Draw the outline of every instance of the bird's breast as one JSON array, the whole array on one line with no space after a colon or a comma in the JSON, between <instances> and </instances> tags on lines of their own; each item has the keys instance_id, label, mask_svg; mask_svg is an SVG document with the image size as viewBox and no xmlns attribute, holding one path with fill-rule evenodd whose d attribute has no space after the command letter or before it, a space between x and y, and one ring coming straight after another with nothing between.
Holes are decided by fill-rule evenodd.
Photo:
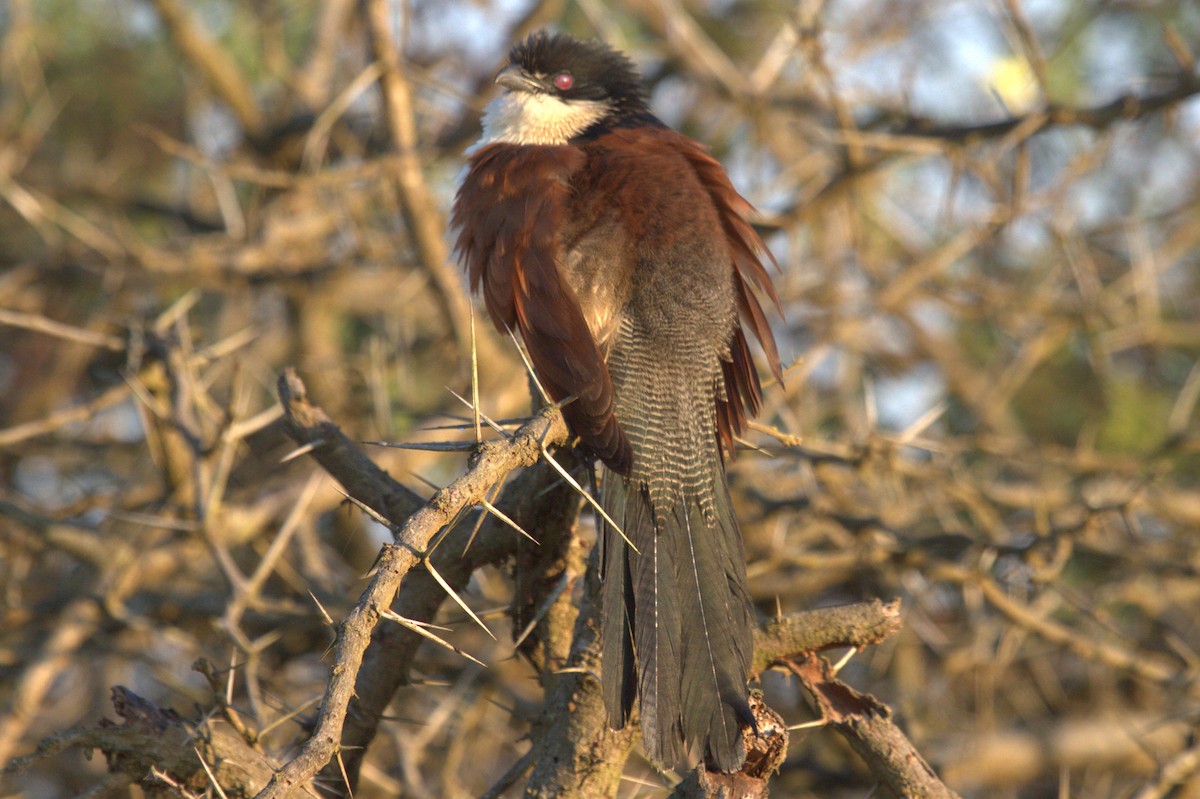
<instances>
[{"instance_id":1,"label":"bird's breast","mask_svg":"<svg viewBox=\"0 0 1200 799\"><path fill-rule=\"evenodd\" d=\"M564 279L576 296L588 328L602 353L606 352L614 334L619 327L623 309L628 302L631 285L632 264L628 236L616 217L610 214L602 214L596 217L577 216L566 237L561 267Z\"/></svg>"}]
</instances>

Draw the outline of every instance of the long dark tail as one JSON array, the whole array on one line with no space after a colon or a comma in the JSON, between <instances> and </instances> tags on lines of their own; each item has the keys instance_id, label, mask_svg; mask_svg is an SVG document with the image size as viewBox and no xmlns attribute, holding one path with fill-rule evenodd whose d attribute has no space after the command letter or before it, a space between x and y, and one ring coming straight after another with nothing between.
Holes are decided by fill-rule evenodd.
<instances>
[{"instance_id":1,"label":"long dark tail","mask_svg":"<svg viewBox=\"0 0 1200 799\"><path fill-rule=\"evenodd\" d=\"M713 437L711 451L677 456L706 466L710 479L698 480L655 474L651 482L607 472L602 489L602 506L638 550L634 552L619 533L604 525L604 634L603 687L610 726L620 729L630 716L635 695L640 697L640 719L647 753L651 760L671 767L689 750L703 752L721 771L737 771L745 759L740 729L752 724L746 680L752 653L753 613L746 586L745 561L741 535L732 511L722 460Z\"/></svg>"}]
</instances>

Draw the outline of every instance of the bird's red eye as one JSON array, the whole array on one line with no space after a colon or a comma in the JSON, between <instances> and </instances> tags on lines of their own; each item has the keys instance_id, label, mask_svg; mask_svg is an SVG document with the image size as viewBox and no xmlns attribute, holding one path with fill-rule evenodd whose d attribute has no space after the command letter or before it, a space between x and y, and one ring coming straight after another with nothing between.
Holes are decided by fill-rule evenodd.
<instances>
[{"instance_id":1,"label":"bird's red eye","mask_svg":"<svg viewBox=\"0 0 1200 799\"><path fill-rule=\"evenodd\" d=\"M554 84L557 89L565 91L572 88L574 82L573 77L569 72L561 72L554 77Z\"/></svg>"}]
</instances>

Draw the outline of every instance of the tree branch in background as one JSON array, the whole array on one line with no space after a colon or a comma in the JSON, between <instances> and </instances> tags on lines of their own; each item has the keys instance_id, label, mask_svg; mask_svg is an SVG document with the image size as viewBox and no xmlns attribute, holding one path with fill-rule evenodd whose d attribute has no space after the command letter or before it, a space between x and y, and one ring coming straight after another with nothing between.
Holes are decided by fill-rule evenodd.
<instances>
[{"instance_id":1,"label":"tree branch in background","mask_svg":"<svg viewBox=\"0 0 1200 799\"><path fill-rule=\"evenodd\" d=\"M249 83L223 49L217 46L195 20L190 10L179 0L152 0L154 6L180 53L207 82L216 96L229 106L250 138L257 138L265 132L266 120L259 107Z\"/></svg>"},{"instance_id":2,"label":"tree branch in background","mask_svg":"<svg viewBox=\"0 0 1200 799\"><path fill-rule=\"evenodd\" d=\"M1010 144L1014 145L1049 129L1078 126L1104 131L1116 122L1140 119L1171 109L1200 94L1200 75L1181 71L1165 89L1147 94L1126 93L1110 101L1092 107L1076 108L1054 105L992 122L961 125L938 123L924 117L898 115L892 112L880 112L877 120L855 129L842 127L828 134L839 147L862 150L866 155L827 177L816 191L806 192L802 200L781 209L761 225L764 231L786 229L799 221L824 212L830 199L839 196L841 191L855 179L875 173L904 156L943 156L946 144L965 146L1008 136L1014 137Z\"/></svg>"},{"instance_id":3,"label":"tree branch in background","mask_svg":"<svg viewBox=\"0 0 1200 799\"><path fill-rule=\"evenodd\" d=\"M426 183L422 169L412 91L400 61L401 52L391 24L392 9L387 0L366 0L365 8L373 55L384 67L382 82L385 118L398 158L395 178L400 195L400 205L421 264L436 287L461 352L479 351L480 360L491 360L492 339L484 337L472 342L469 298L459 273L451 268L444 237L446 229L445 219Z\"/></svg>"}]
</instances>

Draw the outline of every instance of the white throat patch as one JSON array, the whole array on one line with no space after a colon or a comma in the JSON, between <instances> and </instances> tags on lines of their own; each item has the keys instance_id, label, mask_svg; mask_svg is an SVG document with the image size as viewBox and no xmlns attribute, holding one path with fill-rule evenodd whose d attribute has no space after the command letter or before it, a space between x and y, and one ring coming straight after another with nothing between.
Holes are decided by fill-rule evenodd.
<instances>
[{"instance_id":1,"label":"white throat patch","mask_svg":"<svg viewBox=\"0 0 1200 799\"><path fill-rule=\"evenodd\" d=\"M490 102L484 112L481 146L498 142L528 145L562 145L604 117L608 110L606 102L592 100L573 100L568 102L549 94L510 90L503 92Z\"/></svg>"}]
</instances>

